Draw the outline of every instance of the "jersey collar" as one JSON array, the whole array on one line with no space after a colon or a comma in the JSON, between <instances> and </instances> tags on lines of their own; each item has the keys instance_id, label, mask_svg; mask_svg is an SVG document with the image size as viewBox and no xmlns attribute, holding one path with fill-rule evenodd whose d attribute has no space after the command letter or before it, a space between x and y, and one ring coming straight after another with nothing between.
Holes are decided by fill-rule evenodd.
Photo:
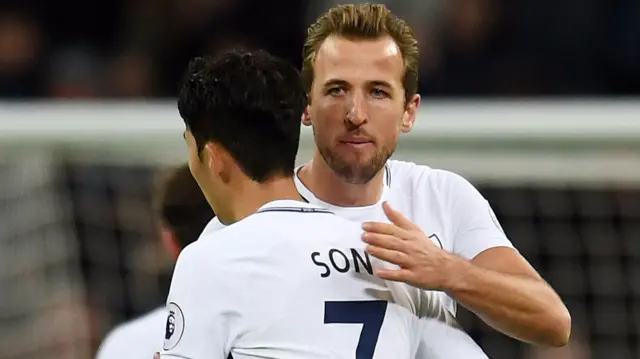
<instances>
[{"instance_id":1,"label":"jersey collar","mask_svg":"<svg viewBox=\"0 0 640 359\"><path fill-rule=\"evenodd\" d=\"M278 209L283 209L295 212L304 212L325 211L327 210L316 205L314 205L307 202L292 200L275 200L265 204L252 214L263 212L271 212ZM217 216L214 216L205 227L202 233L217 231L230 225L222 222Z\"/></svg>"},{"instance_id":2,"label":"jersey collar","mask_svg":"<svg viewBox=\"0 0 640 359\"><path fill-rule=\"evenodd\" d=\"M256 212L262 211L266 209L281 208L296 208L311 209L315 209L319 208L318 206L307 202L292 200L275 200L265 204L259 208Z\"/></svg>"}]
</instances>

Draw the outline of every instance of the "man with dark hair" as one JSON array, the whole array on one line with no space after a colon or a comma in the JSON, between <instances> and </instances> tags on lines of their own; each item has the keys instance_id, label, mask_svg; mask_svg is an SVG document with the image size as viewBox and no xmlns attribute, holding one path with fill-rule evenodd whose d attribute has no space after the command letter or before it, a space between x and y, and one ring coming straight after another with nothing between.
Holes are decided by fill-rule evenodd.
<instances>
[{"instance_id":1,"label":"man with dark hair","mask_svg":"<svg viewBox=\"0 0 640 359\"><path fill-rule=\"evenodd\" d=\"M339 358L409 358L415 355L420 338L419 319L405 308L381 299L388 291L384 282L373 274L373 268L384 266L365 253L359 225L334 215L328 210L306 203L297 191L293 177L300 132L300 116L306 104L306 95L294 66L261 51L252 52L230 51L216 58L197 58L191 62L180 93L178 108L186 126L185 137L189 150L189 163L191 172L225 228L218 230L208 227L199 239L181 253L176 266L167 303L166 333L161 357L198 358L224 358L231 354L238 357Z\"/></svg>"},{"instance_id":2,"label":"man with dark hair","mask_svg":"<svg viewBox=\"0 0 640 359\"><path fill-rule=\"evenodd\" d=\"M269 183L274 178L291 178L299 145L300 125L300 116L306 105L306 97L297 70L287 63L273 58L265 52L247 53L230 52L215 60L208 58L196 58L190 63L179 97L178 108L186 126L185 137L191 150L189 161L191 171L212 206L216 203L233 203L228 198L233 194L225 189L228 181L235 173L230 172L233 164L254 183ZM222 222L230 221L233 215L226 206L220 206L221 212L216 212ZM289 188L287 180L287 187L295 198L299 198L294 186ZM216 179L224 182L217 186Z\"/></svg>"},{"instance_id":3,"label":"man with dark hair","mask_svg":"<svg viewBox=\"0 0 640 359\"><path fill-rule=\"evenodd\" d=\"M186 163L161 176L154 198L154 211L157 217L157 225L164 245L173 258L177 258L182 248L197 240L203 230L215 215L192 176ZM152 353L158 351L160 344L160 336L164 333L160 327L164 327L166 317L164 306L146 314L141 317L119 325L108 334L101 345L97 354L97 359L148 359Z\"/></svg>"}]
</instances>

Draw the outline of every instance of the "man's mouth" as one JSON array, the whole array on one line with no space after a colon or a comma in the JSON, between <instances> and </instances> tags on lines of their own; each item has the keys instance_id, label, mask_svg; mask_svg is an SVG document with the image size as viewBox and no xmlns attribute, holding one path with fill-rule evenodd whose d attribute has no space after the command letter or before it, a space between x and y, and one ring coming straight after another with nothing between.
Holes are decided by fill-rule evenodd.
<instances>
[{"instance_id":1,"label":"man's mouth","mask_svg":"<svg viewBox=\"0 0 640 359\"><path fill-rule=\"evenodd\" d=\"M339 142L344 145L355 148L364 148L368 146L373 144L373 142L369 140L363 139L344 139Z\"/></svg>"}]
</instances>

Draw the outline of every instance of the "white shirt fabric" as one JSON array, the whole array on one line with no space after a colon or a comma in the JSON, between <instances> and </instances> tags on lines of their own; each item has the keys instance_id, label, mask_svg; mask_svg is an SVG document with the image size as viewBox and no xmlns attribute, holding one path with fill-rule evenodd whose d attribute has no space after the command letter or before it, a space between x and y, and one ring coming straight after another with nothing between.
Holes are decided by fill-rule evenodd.
<instances>
[{"instance_id":1,"label":"white shirt fabric","mask_svg":"<svg viewBox=\"0 0 640 359\"><path fill-rule=\"evenodd\" d=\"M422 336L414 359L489 359L483 351L467 333L460 329L451 326L436 319L426 318L420 319Z\"/></svg>"},{"instance_id":2,"label":"white shirt fabric","mask_svg":"<svg viewBox=\"0 0 640 359\"><path fill-rule=\"evenodd\" d=\"M150 359L153 353L160 351L159 339L165 335L167 314L164 306L156 309L141 317L132 320L116 327L109 333L99 348L96 359ZM416 333L422 333L415 356L416 359L487 359L486 355L478 345L464 332L434 319L422 319ZM215 227L220 227L219 221L211 221L216 223Z\"/></svg>"},{"instance_id":3,"label":"white shirt fabric","mask_svg":"<svg viewBox=\"0 0 640 359\"><path fill-rule=\"evenodd\" d=\"M122 324L114 328L105 338L101 344L95 359L151 359L154 353L158 351L160 346L159 343L165 331L164 329L167 316L164 305L140 317Z\"/></svg>"},{"instance_id":4,"label":"white shirt fabric","mask_svg":"<svg viewBox=\"0 0 640 359\"><path fill-rule=\"evenodd\" d=\"M390 205L420 227L439 247L468 259L472 259L478 254L492 247L513 247L497 220L488 202L471 183L454 173L408 162L389 160L385 167L385 179L380 202L370 206L354 207L341 207L332 205L317 198L298 178L296 169L295 181L299 192L308 202L328 209L339 216L361 223L367 221L389 222L382 209L382 201L388 201ZM409 309L418 316L438 318L451 324L455 323L456 302L444 292L423 291L402 283L388 282L395 301Z\"/></svg>"},{"instance_id":5,"label":"white shirt fabric","mask_svg":"<svg viewBox=\"0 0 640 359\"><path fill-rule=\"evenodd\" d=\"M344 219L316 206L296 201L274 201L265 205L255 214L221 230L203 232L199 240L183 250L176 265L167 302L168 314L165 337L161 356L165 358L226 358L231 353L235 359L250 358L360 358L414 358L423 335L421 321L404 307L386 301L390 294L385 282L373 275L373 268L383 264L365 253L360 225Z\"/></svg>"},{"instance_id":6,"label":"white shirt fabric","mask_svg":"<svg viewBox=\"0 0 640 359\"><path fill-rule=\"evenodd\" d=\"M469 182L454 173L400 161L389 161L385 169L386 178L381 201L375 205L363 207L341 207L333 206L318 199L296 178L296 184L301 194L311 203L326 208L340 216L359 222L370 221L388 222L381 208L381 202L385 200L422 228L441 247L469 259L486 249L501 246L511 247L488 203ZM167 318L166 310L161 312L157 310L148 315L118 327L111 332L100 347L97 359L125 358L138 359L150 358L149 353L158 352L162 344L158 338L164 336ZM478 359L487 357L473 340L464 332L431 320L421 320L421 327L417 331L422 333L416 358L454 358ZM387 291L380 291L376 296L399 304L420 317L436 317L451 324L455 322L455 302L443 293L423 291L401 283L386 282ZM206 242L212 233L226 227L215 217L203 231L202 242Z\"/></svg>"}]
</instances>

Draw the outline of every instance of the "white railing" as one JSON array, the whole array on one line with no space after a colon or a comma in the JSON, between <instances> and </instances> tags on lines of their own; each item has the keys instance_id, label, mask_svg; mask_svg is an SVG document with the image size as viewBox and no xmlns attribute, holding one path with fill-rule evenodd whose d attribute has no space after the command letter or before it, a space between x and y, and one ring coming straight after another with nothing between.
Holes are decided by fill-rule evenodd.
<instances>
[{"instance_id":1,"label":"white railing","mask_svg":"<svg viewBox=\"0 0 640 359\"><path fill-rule=\"evenodd\" d=\"M640 101L578 100L574 101L476 102L423 102L414 131L402 137L396 157L452 170L479 180L510 182L536 181L541 183L568 182L586 184L607 182L640 185ZM14 156L31 151L59 151L80 160L132 163L170 163L184 160L185 152L182 136L183 126L174 102L143 103L97 102L92 103L34 102L30 103L0 103L0 154ZM313 150L311 131L304 127L300 161L308 159Z\"/></svg>"}]
</instances>

